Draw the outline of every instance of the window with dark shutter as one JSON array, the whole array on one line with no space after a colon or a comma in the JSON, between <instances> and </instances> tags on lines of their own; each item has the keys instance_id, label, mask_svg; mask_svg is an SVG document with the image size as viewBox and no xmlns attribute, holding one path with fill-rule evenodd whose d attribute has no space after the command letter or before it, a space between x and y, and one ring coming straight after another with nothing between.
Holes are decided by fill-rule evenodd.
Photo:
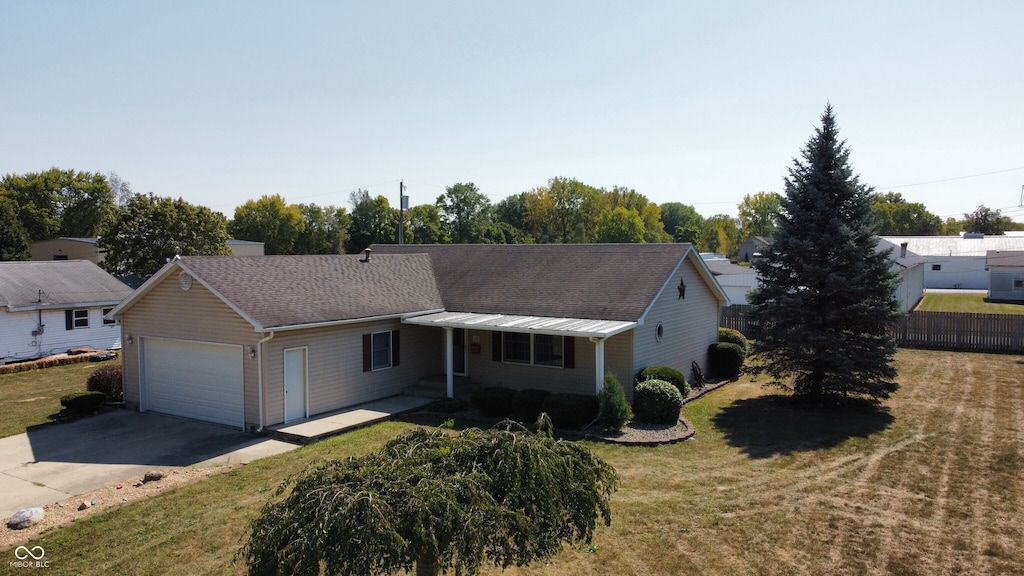
<instances>
[{"instance_id":1,"label":"window with dark shutter","mask_svg":"<svg viewBox=\"0 0 1024 576\"><path fill-rule=\"evenodd\" d=\"M502 362L502 333L499 331L492 331L492 360L496 362Z\"/></svg>"},{"instance_id":2,"label":"window with dark shutter","mask_svg":"<svg viewBox=\"0 0 1024 576\"><path fill-rule=\"evenodd\" d=\"M575 337L571 336L565 336L563 344L564 362L563 367L567 369L575 369Z\"/></svg>"},{"instance_id":3,"label":"window with dark shutter","mask_svg":"<svg viewBox=\"0 0 1024 576\"><path fill-rule=\"evenodd\" d=\"M372 345L371 334L367 333L362 335L362 364L363 372L368 372L372 371Z\"/></svg>"}]
</instances>

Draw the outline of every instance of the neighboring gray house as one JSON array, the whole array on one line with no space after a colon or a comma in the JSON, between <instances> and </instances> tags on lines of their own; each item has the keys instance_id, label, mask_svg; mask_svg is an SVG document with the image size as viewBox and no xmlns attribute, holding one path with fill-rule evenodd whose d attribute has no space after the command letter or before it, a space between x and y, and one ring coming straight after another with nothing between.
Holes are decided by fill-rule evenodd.
<instances>
[{"instance_id":1,"label":"neighboring gray house","mask_svg":"<svg viewBox=\"0 0 1024 576\"><path fill-rule=\"evenodd\" d=\"M689 244L590 245L377 245L366 255L183 257L167 264L111 313L122 325L125 398L130 406L217 422L253 430L402 393L424 379L443 375L451 395L456 374L476 384L594 394L599 390L606 370L616 374L631 397L634 374L648 365L661 364L688 371L693 360L705 365L707 347L717 340L718 308L728 299Z\"/></svg>"},{"instance_id":2,"label":"neighboring gray house","mask_svg":"<svg viewBox=\"0 0 1024 576\"><path fill-rule=\"evenodd\" d=\"M980 234L964 234L960 236L884 236L883 239L896 246L906 243L909 251L925 259L924 276L924 289L965 289L986 290L989 286L989 278L986 255L989 251L1017 251L1024 250L1024 236L1008 235L987 236Z\"/></svg>"},{"instance_id":3,"label":"neighboring gray house","mask_svg":"<svg viewBox=\"0 0 1024 576\"><path fill-rule=\"evenodd\" d=\"M989 251L986 255L986 263L990 271L990 281L988 291L988 298L993 301L998 301L1018 303L1024 303L1024 251Z\"/></svg>"},{"instance_id":4,"label":"neighboring gray house","mask_svg":"<svg viewBox=\"0 0 1024 576\"><path fill-rule=\"evenodd\" d=\"M739 244L738 250L738 260L742 262L751 262L761 255L764 250L773 243L773 238L764 236L753 236Z\"/></svg>"},{"instance_id":5,"label":"neighboring gray house","mask_svg":"<svg viewBox=\"0 0 1024 576\"><path fill-rule=\"evenodd\" d=\"M0 262L0 364L64 353L70 348L85 347L100 349L115 349L121 346L120 331L113 320L104 319L104 315L131 293L131 289L90 261L84 260L64 261L26 261Z\"/></svg>"}]
</instances>

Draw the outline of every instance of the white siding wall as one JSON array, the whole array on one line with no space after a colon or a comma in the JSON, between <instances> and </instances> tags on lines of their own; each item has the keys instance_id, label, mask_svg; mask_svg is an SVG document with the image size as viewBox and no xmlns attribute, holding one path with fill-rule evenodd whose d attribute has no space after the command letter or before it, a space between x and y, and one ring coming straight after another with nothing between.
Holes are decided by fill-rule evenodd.
<instances>
[{"instance_id":1,"label":"white siding wall","mask_svg":"<svg viewBox=\"0 0 1024 576\"><path fill-rule=\"evenodd\" d=\"M130 406L138 407L140 387L139 338L148 336L241 345L245 351L250 346L254 346L262 335L198 282L194 282L188 291L181 290L177 282L178 274L172 273L130 308L122 318L122 333L125 339L132 334L133 344L124 343L122 348L125 400ZM257 360L246 357L243 364L245 417L247 430L259 424Z\"/></svg>"},{"instance_id":2,"label":"white siding wall","mask_svg":"<svg viewBox=\"0 0 1024 576\"><path fill-rule=\"evenodd\" d=\"M900 303L900 307L904 312L908 312L916 306L923 296L924 288L924 274L925 264L921 264L908 268L900 268L899 284L896 290L895 298Z\"/></svg>"},{"instance_id":3,"label":"white siding wall","mask_svg":"<svg viewBox=\"0 0 1024 576\"><path fill-rule=\"evenodd\" d=\"M707 372L707 347L717 341L719 304L713 293L690 262L686 261L648 313L645 324L635 329L635 351L633 375L650 365L661 365L679 370L689 381L691 370L691 362L696 361L703 371ZM686 297L680 300L677 288L680 273L686 285ZM663 327L663 336L660 341L655 337L659 322Z\"/></svg>"},{"instance_id":4,"label":"white siding wall","mask_svg":"<svg viewBox=\"0 0 1024 576\"><path fill-rule=\"evenodd\" d=\"M89 327L66 330L65 309L43 310L41 316L44 327L42 334L33 337L32 332L37 330L40 319L39 311L8 312L5 308L0 310L0 363L46 356L67 352L68 348L89 347L99 349L113 349L120 346L120 332L116 324L103 325L102 311L104 307L85 308L88 312Z\"/></svg>"},{"instance_id":5,"label":"white siding wall","mask_svg":"<svg viewBox=\"0 0 1024 576\"><path fill-rule=\"evenodd\" d=\"M974 289L983 290L988 288L988 273L986 269L984 256L951 256L947 257L937 256L928 256L927 261L924 265L924 288L951 289ZM932 269L936 264L942 268L938 271Z\"/></svg>"}]
</instances>

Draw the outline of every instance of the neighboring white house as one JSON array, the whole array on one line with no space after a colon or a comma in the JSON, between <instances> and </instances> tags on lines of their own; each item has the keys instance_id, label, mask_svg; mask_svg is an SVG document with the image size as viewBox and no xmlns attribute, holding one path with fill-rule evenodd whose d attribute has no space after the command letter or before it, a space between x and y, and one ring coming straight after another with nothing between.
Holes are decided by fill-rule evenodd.
<instances>
[{"instance_id":1,"label":"neighboring white house","mask_svg":"<svg viewBox=\"0 0 1024 576\"><path fill-rule=\"evenodd\" d=\"M906 246L896 246L880 238L877 248L879 251L893 249L890 258L892 262L891 269L899 274L899 281L894 296L903 311L912 310L923 297L924 289L924 273L925 263L923 258L909 251ZM705 258L705 263L723 290L728 296L731 304L749 304L747 296L750 291L757 287L758 277L753 268L735 265L724 259L712 258Z\"/></svg>"},{"instance_id":2,"label":"neighboring white house","mask_svg":"<svg viewBox=\"0 0 1024 576\"><path fill-rule=\"evenodd\" d=\"M89 347L99 349L114 349L120 347L120 331L114 320L105 319L104 315L132 292L130 288L88 260L71 260L67 261L34 261L0 262L0 364L41 357L63 352L76 347Z\"/></svg>"},{"instance_id":3,"label":"neighboring white house","mask_svg":"<svg viewBox=\"0 0 1024 576\"><path fill-rule=\"evenodd\" d=\"M726 259L704 259L705 263L728 297L731 304L748 304L747 293L757 287L757 273L750 267L740 266L732 263Z\"/></svg>"},{"instance_id":4,"label":"neighboring white house","mask_svg":"<svg viewBox=\"0 0 1024 576\"><path fill-rule=\"evenodd\" d=\"M233 255L238 256L260 256L264 255L264 242L249 241L233 239L229 239L227 242L227 246L232 250Z\"/></svg>"},{"instance_id":5,"label":"neighboring white house","mask_svg":"<svg viewBox=\"0 0 1024 576\"><path fill-rule=\"evenodd\" d=\"M967 289L984 290L989 288L989 278L986 255L989 251L1017 251L1024 250L1024 236L1010 235L987 236L979 234L965 234L960 236L884 236L883 239L897 246L906 243L910 252L924 258L924 288L929 289Z\"/></svg>"},{"instance_id":6,"label":"neighboring white house","mask_svg":"<svg viewBox=\"0 0 1024 576\"><path fill-rule=\"evenodd\" d=\"M986 256L986 262L990 270L990 281L988 296L990 300L1020 303L1024 303L1024 251L989 251Z\"/></svg>"}]
</instances>

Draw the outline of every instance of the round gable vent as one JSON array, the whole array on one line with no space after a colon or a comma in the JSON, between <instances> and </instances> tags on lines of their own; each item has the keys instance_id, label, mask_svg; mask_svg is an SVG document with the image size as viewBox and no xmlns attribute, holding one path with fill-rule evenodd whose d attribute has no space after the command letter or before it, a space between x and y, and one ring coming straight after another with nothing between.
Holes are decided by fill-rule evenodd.
<instances>
[{"instance_id":1,"label":"round gable vent","mask_svg":"<svg viewBox=\"0 0 1024 576\"><path fill-rule=\"evenodd\" d=\"M179 285L182 290L187 291L191 288L192 283L192 279L191 275L186 272L182 272L178 277L178 281Z\"/></svg>"}]
</instances>

